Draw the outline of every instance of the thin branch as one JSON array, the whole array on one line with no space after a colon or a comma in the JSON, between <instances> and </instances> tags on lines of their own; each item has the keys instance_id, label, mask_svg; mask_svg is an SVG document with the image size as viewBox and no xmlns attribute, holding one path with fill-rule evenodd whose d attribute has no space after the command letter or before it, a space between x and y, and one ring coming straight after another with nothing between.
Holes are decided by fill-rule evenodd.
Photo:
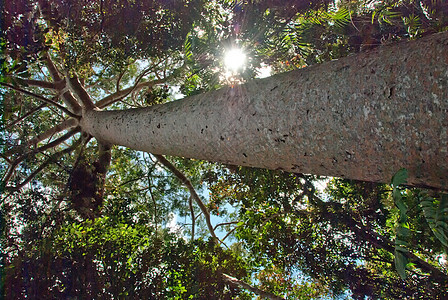
<instances>
[{"instance_id":1,"label":"thin branch","mask_svg":"<svg viewBox=\"0 0 448 300\"><path fill-rule=\"evenodd\" d=\"M80 117L79 116L73 113L53 100L49 99L37 94L30 92L18 87L16 87L7 83L1 82L0 81L0 85L7 87L16 91L35 98L56 107L71 117L76 118Z\"/></svg>"},{"instance_id":2,"label":"thin branch","mask_svg":"<svg viewBox=\"0 0 448 300\"><path fill-rule=\"evenodd\" d=\"M6 126L5 125L5 129L8 129L15 125L24 120L28 117L35 113L41 109L47 106L47 104L45 103L43 104L42 104L28 112L14 121Z\"/></svg>"},{"instance_id":3,"label":"thin branch","mask_svg":"<svg viewBox=\"0 0 448 300\"><path fill-rule=\"evenodd\" d=\"M272 293L265 291L262 290L236 278L223 273L222 274L223 280L234 286L238 288L242 288L250 291L260 296L268 299L279 300L285 299Z\"/></svg>"},{"instance_id":4,"label":"thin branch","mask_svg":"<svg viewBox=\"0 0 448 300\"><path fill-rule=\"evenodd\" d=\"M12 162L9 167L8 171L5 175L3 180L2 181L6 184L11 178L14 173L15 168L24 160L30 155L40 153L48 149L55 147L60 144L62 143L71 137L76 133L80 131L77 129L75 129L68 132L59 138L50 143L47 144L32 151L30 151L22 155Z\"/></svg>"},{"instance_id":5,"label":"thin branch","mask_svg":"<svg viewBox=\"0 0 448 300\"><path fill-rule=\"evenodd\" d=\"M226 222L217 224L214 228L215 231L217 227L222 226L235 224L239 223L237 221L233 221L231 222Z\"/></svg>"},{"instance_id":6,"label":"thin branch","mask_svg":"<svg viewBox=\"0 0 448 300\"><path fill-rule=\"evenodd\" d=\"M126 70L125 70L121 72L118 77L116 84L116 92L119 92L120 90L120 84L121 80L126 72Z\"/></svg>"},{"instance_id":7,"label":"thin branch","mask_svg":"<svg viewBox=\"0 0 448 300\"><path fill-rule=\"evenodd\" d=\"M0 152L0 157L4 159L8 164L9 165L11 165L13 163L8 157L1 153Z\"/></svg>"},{"instance_id":8,"label":"thin branch","mask_svg":"<svg viewBox=\"0 0 448 300\"><path fill-rule=\"evenodd\" d=\"M157 203L154 196L153 197L152 188L152 184L150 179L148 179L148 180L150 184L149 188L148 188L150 196L153 202L154 208L154 221L156 229L156 233L158 230L158 216Z\"/></svg>"},{"instance_id":9,"label":"thin branch","mask_svg":"<svg viewBox=\"0 0 448 300\"><path fill-rule=\"evenodd\" d=\"M123 99L136 90L141 89L145 87L151 87L155 85L163 83L175 77L180 72L178 71L185 67L185 64L180 67L174 71L168 76L165 78L140 83L141 79L146 75L149 69L147 69L141 73L139 77L136 80L133 86L109 95L95 103L98 108L104 108L114 103Z\"/></svg>"},{"instance_id":10,"label":"thin branch","mask_svg":"<svg viewBox=\"0 0 448 300\"><path fill-rule=\"evenodd\" d=\"M65 149L55 153L52 155L33 172L23 181L16 186L12 187L6 187L6 190L10 191L14 191L18 190L27 184L38 174L46 167L50 164L53 163L61 157L66 154L74 150L80 143L81 139L78 139L73 145Z\"/></svg>"},{"instance_id":11,"label":"thin branch","mask_svg":"<svg viewBox=\"0 0 448 300\"><path fill-rule=\"evenodd\" d=\"M210 233L215 240L219 240L216 235L210 219L210 214L207 208L203 203L197 193L195 189L189 179L170 162L161 155L153 154L157 159L160 163L170 170L189 190L191 195L203 213Z\"/></svg>"},{"instance_id":12,"label":"thin branch","mask_svg":"<svg viewBox=\"0 0 448 300\"><path fill-rule=\"evenodd\" d=\"M235 227L226 234L222 239L222 241L225 241L227 237L231 235L238 227L239 227L241 226L237 226Z\"/></svg>"},{"instance_id":13,"label":"thin branch","mask_svg":"<svg viewBox=\"0 0 448 300\"><path fill-rule=\"evenodd\" d=\"M274 218L275 218L282 215L282 214L286 214L283 212L281 213L277 213L270 216L264 220L260 227L261 228L263 228L268 222Z\"/></svg>"}]
</instances>

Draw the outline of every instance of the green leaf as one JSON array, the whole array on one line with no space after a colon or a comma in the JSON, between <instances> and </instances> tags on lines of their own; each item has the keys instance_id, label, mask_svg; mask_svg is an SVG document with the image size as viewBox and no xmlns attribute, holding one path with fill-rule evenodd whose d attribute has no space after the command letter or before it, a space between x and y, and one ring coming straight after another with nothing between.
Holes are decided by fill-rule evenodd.
<instances>
[{"instance_id":1,"label":"green leaf","mask_svg":"<svg viewBox=\"0 0 448 300\"><path fill-rule=\"evenodd\" d=\"M408 260L407 258L402 251L398 250L395 250L394 255L395 253L394 263L395 261L395 267L398 273L403 280L406 279L407 275L406 274L406 266L408 262Z\"/></svg>"},{"instance_id":2,"label":"green leaf","mask_svg":"<svg viewBox=\"0 0 448 300\"><path fill-rule=\"evenodd\" d=\"M409 237L411 232L410 229L403 226L399 226L401 227L398 227L397 231L397 235L401 237Z\"/></svg>"},{"instance_id":3,"label":"green leaf","mask_svg":"<svg viewBox=\"0 0 448 300\"><path fill-rule=\"evenodd\" d=\"M432 231L434 235L444 246L448 247L448 215L447 211L448 203L448 194L443 194L439 202L430 197L423 195L420 204L427 222Z\"/></svg>"},{"instance_id":4,"label":"green leaf","mask_svg":"<svg viewBox=\"0 0 448 300\"><path fill-rule=\"evenodd\" d=\"M408 171L404 168L402 168L392 177L391 184L395 187L396 187L402 184L406 183L408 175Z\"/></svg>"}]
</instances>

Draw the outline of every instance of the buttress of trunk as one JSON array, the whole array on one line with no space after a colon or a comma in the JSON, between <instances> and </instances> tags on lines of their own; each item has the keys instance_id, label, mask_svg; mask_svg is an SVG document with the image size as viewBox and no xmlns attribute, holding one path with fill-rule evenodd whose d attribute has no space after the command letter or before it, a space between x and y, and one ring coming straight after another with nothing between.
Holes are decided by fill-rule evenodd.
<instances>
[{"instance_id":1,"label":"buttress of trunk","mask_svg":"<svg viewBox=\"0 0 448 300\"><path fill-rule=\"evenodd\" d=\"M111 160L110 146L100 143L99 146L99 155L97 160L92 163L89 160L82 156L72 172L69 184L72 208L84 219L93 219L99 216L102 208L103 202L104 187L106 174Z\"/></svg>"}]
</instances>

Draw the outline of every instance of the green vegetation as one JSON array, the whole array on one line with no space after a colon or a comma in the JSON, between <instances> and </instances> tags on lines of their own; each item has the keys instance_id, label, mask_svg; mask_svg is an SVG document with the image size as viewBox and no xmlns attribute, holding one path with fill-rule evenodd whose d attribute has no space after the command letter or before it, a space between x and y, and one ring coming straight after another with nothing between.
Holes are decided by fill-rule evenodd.
<instances>
[{"instance_id":1,"label":"green vegetation","mask_svg":"<svg viewBox=\"0 0 448 300\"><path fill-rule=\"evenodd\" d=\"M189 96L250 80L267 67L274 73L305 67L404 40L415 39L448 29L448 4L443 1L227 1L110 1L11 0L2 2L1 71L0 82L1 102L0 213L0 287L6 299L39 299L68 298L91 299L250 299L256 297L299 299L337 298L370 299L443 299L448 289L448 196L445 191L427 190L406 186L407 170L398 170L389 184L322 178L312 175L255 169L173 157L165 157L104 144L81 132L78 126L68 126L70 117L80 118L78 100L73 96L79 84L101 110L148 106L169 102L182 95ZM240 46L248 58L246 68L226 79L222 56L226 48ZM177 229L171 225L174 215L180 220ZM317 187L328 181L325 191Z\"/></svg>"}]
</instances>

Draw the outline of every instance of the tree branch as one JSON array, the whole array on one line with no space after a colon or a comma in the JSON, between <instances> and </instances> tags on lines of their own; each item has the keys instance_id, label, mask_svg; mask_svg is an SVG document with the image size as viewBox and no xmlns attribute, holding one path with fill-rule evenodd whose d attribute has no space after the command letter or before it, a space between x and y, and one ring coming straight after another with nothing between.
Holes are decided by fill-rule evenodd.
<instances>
[{"instance_id":1,"label":"tree branch","mask_svg":"<svg viewBox=\"0 0 448 300\"><path fill-rule=\"evenodd\" d=\"M63 101L72 112L76 114L80 114L82 110L81 106L78 103L71 93L68 91L64 91L66 85L65 80L61 78L60 74L52 60L50 56L47 51L47 53L45 53L46 57L47 67L58 91L61 95ZM61 83L63 84L58 84Z\"/></svg>"},{"instance_id":2,"label":"tree branch","mask_svg":"<svg viewBox=\"0 0 448 300\"><path fill-rule=\"evenodd\" d=\"M28 91L18 87L16 87L7 83L1 82L0 81L0 85L2 85L16 91L32 97L37 99L54 106L69 116L74 118L78 118L79 116L73 113L66 108L59 104L53 100L49 99L37 94Z\"/></svg>"},{"instance_id":3,"label":"tree branch","mask_svg":"<svg viewBox=\"0 0 448 300\"><path fill-rule=\"evenodd\" d=\"M150 185L148 189L149 191L150 196L153 202L154 208L154 220L156 231L157 233L158 229L158 216L157 203L152 192L152 184L150 178L148 178Z\"/></svg>"},{"instance_id":4,"label":"tree branch","mask_svg":"<svg viewBox=\"0 0 448 300\"><path fill-rule=\"evenodd\" d=\"M222 272L222 276L224 280L225 281L232 285L236 287L245 289L250 291L262 297L269 299L277 300L281 300L285 298L283 298L278 296L272 293L265 291L262 290L256 287L252 286L247 283L236 278L223 273Z\"/></svg>"},{"instance_id":5,"label":"tree branch","mask_svg":"<svg viewBox=\"0 0 448 300\"><path fill-rule=\"evenodd\" d=\"M11 77L12 79L13 80L17 82L21 85L26 86L31 86L38 87L46 89L56 90L56 85L52 82L38 80L30 79L26 79L18 77Z\"/></svg>"},{"instance_id":6,"label":"tree branch","mask_svg":"<svg viewBox=\"0 0 448 300\"><path fill-rule=\"evenodd\" d=\"M70 128L78 126L79 124L78 120L76 119L71 118L62 122L46 131L35 137L27 142L26 147L31 147L32 145L36 145L40 142L52 136L57 133Z\"/></svg>"},{"instance_id":7,"label":"tree branch","mask_svg":"<svg viewBox=\"0 0 448 300\"><path fill-rule=\"evenodd\" d=\"M14 173L15 168L24 160L31 154L35 154L40 153L48 149L55 147L65 141L71 137L76 133L80 131L77 129L75 129L68 132L59 138L50 143L47 144L32 151L30 151L22 155L12 162L9 167L8 171L5 175L3 180L2 181L6 184L10 179Z\"/></svg>"},{"instance_id":8,"label":"tree branch","mask_svg":"<svg viewBox=\"0 0 448 300\"><path fill-rule=\"evenodd\" d=\"M192 201L192 196L190 196L189 199L189 206L192 222L191 239L192 240L194 240L195 234L195 216Z\"/></svg>"},{"instance_id":9,"label":"tree branch","mask_svg":"<svg viewBox=\"0 0 448 300\"><path fill-rule=\"evenodd\" d=\"M50 72L50 76L51 76L54 82L59 82L63 79L60 76L60 74L47 51L45 54L47 67L49 72Z\"/></svg>"},{"instance_id":10,"label":"tree branch","mask_svg":"<svg viewBox=\"0 0 448 300\"><path fill-rule=\"evenodd\" d=\"M155 85L163 83L173 78L178 75L179 71L185 67L185 63L168 76L167 77L151 81L143 82L140 83L141 79L146 75L149 69L143 71L135 81L134 86L121 90L109 95L102 99L98 101L95 105L99 108L104 108L126 97L133 92L137 90L141 89L145 87L151 87Z\"/></svg>"},{"instance_id":11,"label":"tree branch","mask_svg":"<svg viewBox=\"0 0 448 300\"><path fill-rule=\"evenodd\" d=\"M70 89L86 109L92 109L96 108L90 96L79 81L78 77L76 76L71 77L67 75L66 78L67 83Z\"/></svg>"},{"instance_id":12,"label":"tree branch","mask_svg":"<svg viewBox=\"0 0 448 300\"><path fill-rule=\"evenodd\" d=\"M204 215L209 231L213 238L219 240L216 235L210 219L210 214L207 208L203 203L197 193L193 186L187 177L180 171L170 162L161 155L153 154L161 164L165 166L168 169L187 187L190 192L190 194L196 202L200 208Z\"/></svg>"},{"instance_id":13,"label":"tree branch","mask_svg":"<svg viewBox=\"0 0 448 300\"><path fill-rule=\"evenodd\" d=\"M144 87L151 87L156 84L162 83L165 81L161 80L158 80L139 83L139 82L143 76L142 76L138 78L137 79L134 85L128 88L121 90L109 95L102 99L98 101L95 105L99 108L104 108L114 103L123 99L133 92L134 90L143 88Z\"/></svg>"},{"instance_id":14,"label":"tree branch","mask_svg":"<svg viewBox=\"0 0 448 300\"><path fill-rule=\"evenodd\" d=\"M3 155L8 156L10 156L16 153L20 152L24 152L28 150L28 148L35 147L40 142L46 139L51 137L55 134L64 130L75 127L79 124L77 119L73 119L71 118L60 123L54 127L51 128L37 136L33 138L24 144L22 145L17 146L9 150L4 152Z\"/></svg>"},{"instance_id":15,"label":"tree branch","mask_svg":"<svg viewBox=\"0 0 448 300\"><path fill-rule=\"evenodd\" d=\"M11 127L24 120L31 115L43 108L47 106L46 102L33 109L17 119L11 123L5 126L5 129L11 128Z\"/></svg>"},{"instance_id":16,"label":"tree branch","mask_svg":"<svg viewBox=\"0 0 448 300\"><path fill-rule=\"evenodd\" d=\"M226 222L217 224L214 228L215 231L217 227L222 226L235 224L239 223L236 221L232 221L230 222Z\"/></svg>"},{"instance_id":17,"label":"tree branch","mask_svg":"<svg viewBox=\"0 0 448 300\"><path fill-rule=\"evenodd\" d=\"M126 70L125 70L121 72L118 77L116 84L116 92L119 92L120 90L120 84L121 80L126 72Z\"/></svg>"},{"instance_id":18,"label":"tree branch","mask_svg":"<svg viewBox=\"0 0 448 300\"><path fill-rule=\"evenodd\" d=\"M52 155L33 172L23 181L16 186L12 187L6 187L6 190L11 191L16 191L18 190L27 184L39 173L46 167L50 164L53 163L61 157L66 154L72 151L80 144L81 140L82 139L78 139L73 145L65 149L55 153Z\"/></svg>"},{"instance_id":19,"label":"tree branch","mask_svg":"<svg viewBox=\"0 0 448 300\"><path fill-rule=\"evenodd\" d=\"M239 226L237 226L235 227L226 234L222 239L222 241L225 241L227 237L231 235Z\"/></svg>"}]
</instances>

